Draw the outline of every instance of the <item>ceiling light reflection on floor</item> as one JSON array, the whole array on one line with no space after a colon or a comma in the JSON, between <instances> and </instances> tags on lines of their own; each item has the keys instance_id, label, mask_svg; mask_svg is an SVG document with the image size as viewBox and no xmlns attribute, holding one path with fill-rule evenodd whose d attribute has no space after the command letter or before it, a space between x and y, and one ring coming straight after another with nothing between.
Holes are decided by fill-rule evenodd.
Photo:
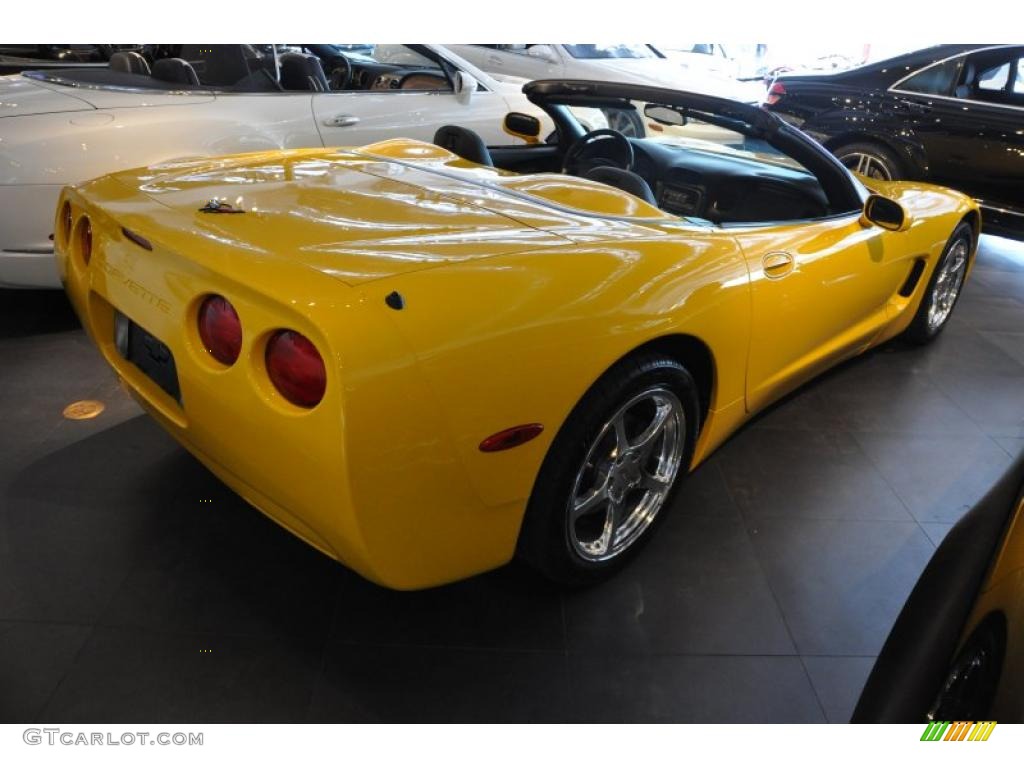
<instances>
[{"instance_id":1,"label":"ceiling light reflection on floor","mask_svg":"<svg viewBox=\"0 0 1024 768\"><path fill-rule=\"evenodd\" d=\"M104 403L96 400L79 400L71 403L64 408L63 413L64 417L71 420L86 420L94 418L99 415L104 411L105 407Z\"/></svg>"}]
</instances>

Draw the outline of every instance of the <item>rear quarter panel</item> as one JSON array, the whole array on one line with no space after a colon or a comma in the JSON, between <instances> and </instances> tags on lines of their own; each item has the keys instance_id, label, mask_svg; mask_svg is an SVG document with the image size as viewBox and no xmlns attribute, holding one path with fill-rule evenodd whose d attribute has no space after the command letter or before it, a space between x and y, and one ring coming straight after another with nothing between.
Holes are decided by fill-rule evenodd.
<instances>
[{"instance_id":1,"label":"rear quarter panel","mask_svg":"<svg viewBox=\"0 0 1024 768\"><path fill-rule=\"evenodd\" d=\"M611 365L647 342L676 334L693 335L712 350L715 369L711 413L742 403L750 317L747 269L731 237L706 231L681 231L670 238L653 229L630 238L499 257L406 276L374 286L377 293L400 290L408 307L395 315L396 328L414 350L427 383L432 387L473 486L487 506L514 505L520 517L543 458L567 416L588 389ZM481 440L505 428L534 421L546 426L540 437L514 450L485 454L477 450Z\"/></svg>"}]
</instances>

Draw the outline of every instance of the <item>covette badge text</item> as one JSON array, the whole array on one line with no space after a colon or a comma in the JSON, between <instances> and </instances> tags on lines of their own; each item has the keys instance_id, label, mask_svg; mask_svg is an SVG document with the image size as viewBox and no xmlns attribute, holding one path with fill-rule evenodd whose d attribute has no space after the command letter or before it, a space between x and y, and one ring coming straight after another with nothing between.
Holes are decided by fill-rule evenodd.
<instances>
[{"instance_id":1,"label":"covette badge text","mask_svg":"<svg viewBox=\"0 0 1024 768\"><path fill-rule=\"evenodd\" d=\"M112 278L116 280L126 287L129 291L147 303L165 313L169 313L171 308L169 302L160 297L133 279L126 275L119 269L106 261L102 262L104 271Z\"/></svg>"}]
</instances>

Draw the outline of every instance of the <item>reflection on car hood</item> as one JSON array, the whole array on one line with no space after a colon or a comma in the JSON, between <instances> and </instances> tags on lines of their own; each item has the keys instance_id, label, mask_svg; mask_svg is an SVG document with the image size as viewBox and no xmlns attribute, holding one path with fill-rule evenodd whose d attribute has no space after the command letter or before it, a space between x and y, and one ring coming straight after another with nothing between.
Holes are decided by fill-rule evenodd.
<instances>
[{"instance_id":1,"label":"reflection on car hood","mask_svg":"<svg viewBox=\"0 0 1024 768\"><path fill-rule=\"evenodd\" d=\"M272 152L165 165L121 173L96 182L97 201L122 223L191 258L202 259L216 251L238 271L238 257L294 260L353 284L435 266L594 239L634 235L647 229L643 219L665 218L659 210L630 195L595 182L552 174L520 176L468 165L434 145L408 140L393 140L355 150L305 150ZM221 214L200 211L213 199L225 201L245 213ZM109 192L109 179L145 195Z\"/></svg>"},{"instance_id":2,"label":"reflection on car hood","mask_svg":"<svg viewBox=\"0 0 1024 768\"><path fill-rule=\"evenodd\" d=\"M93 110L92 106L84 100L42 83L17 75L0 77L0 118L5 117Z\"/></svg>"}]
</instances>

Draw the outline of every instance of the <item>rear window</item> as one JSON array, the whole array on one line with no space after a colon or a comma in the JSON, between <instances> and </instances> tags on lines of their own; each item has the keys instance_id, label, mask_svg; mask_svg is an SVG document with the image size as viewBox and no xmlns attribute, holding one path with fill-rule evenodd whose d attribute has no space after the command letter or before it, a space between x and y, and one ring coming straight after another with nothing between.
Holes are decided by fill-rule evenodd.
<instances>
[{"instance_id":1,"label":"rear window","mask_svg":"<svg viewBox=\"0 0 1024 768\"><path fill-rule=\"evenodd\" d=\"M929 95L947 96L951 93L963 59L960 57L936 64L912 76L898 84L896 88L900 90Z\"/></svg>"}]
</instances>

